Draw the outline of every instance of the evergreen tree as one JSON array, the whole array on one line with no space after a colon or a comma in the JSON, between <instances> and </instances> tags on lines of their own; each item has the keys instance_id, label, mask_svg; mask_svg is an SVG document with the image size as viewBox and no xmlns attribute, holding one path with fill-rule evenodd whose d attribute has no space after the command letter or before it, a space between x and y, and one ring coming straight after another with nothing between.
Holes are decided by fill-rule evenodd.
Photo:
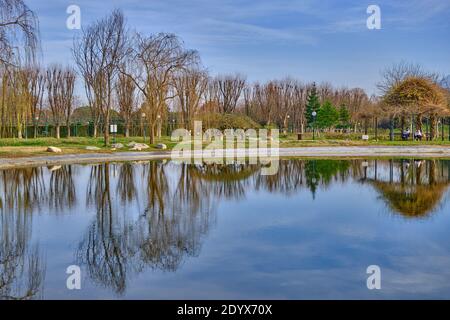
<instances>
[{"instance_id":1,"label":"evergreen tree","mask_svg":"<svg viewBox=\"0 0 450 320\"><path fill-rule=\"evenodd\" d=\"M317 117L317 126L320 128L330 128L334 126L338 123L339 119L339 113L337 109L332 105L330 101L327 100L321 107L318 112Z\"/></svg>"},{"instance_id":2,"label":"evergreen tree","mask_svg":"<svg viewBox=\"0 0 450 320\"><path fill-rule=\"evenodd\" d=\"M306 105L305 114L305 118L307 122L307 127L312 127L313 122L314 120L312 115L313 111L318 112L320 108L320 104L315 83L314 83L312 87L311 91L308 96Z\"/></svg>"},{"instance_id":3,"label":"evergreen tree","mask_svg":"<svg viewBox=\"0 0 450 320\"><path fill-rule=\"evenodd\" d=\"M339 121L340 125L342 128L346 128L349 127L350 118L350 114L346 106L344 105L342 105L339 110Z\"/></svg>"}]
</instances>

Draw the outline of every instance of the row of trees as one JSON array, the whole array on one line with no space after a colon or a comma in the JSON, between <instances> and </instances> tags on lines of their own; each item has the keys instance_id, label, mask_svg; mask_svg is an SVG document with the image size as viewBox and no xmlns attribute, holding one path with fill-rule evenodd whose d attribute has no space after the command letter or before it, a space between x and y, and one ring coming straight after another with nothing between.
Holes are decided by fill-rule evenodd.
<instances>
[{"instance_id":1,"label":"row of trees","mask_svg":"<svg viewBox=\"0 0 450 320\"><path fill-rule=\"evenodd\" d=\"M125 124L125 134L129 134L130 123L134 119L144 118L149 128L151 142L161 133L160 124L168 118L169 112L174 112L185 127L192 127L194 119L205 113L245 114L265 126L287 127L290 122L296 130L304 131L308 124L309 115L305 114L308 97L314 89L322 102L328 100L342 107L354 118L368 100L367 96L362 89L333 89L330 84L313 85L290 79L270 81L264 84L249 84L241 74L221 75L212 78L203 66L196 51L186 49L180 39L172 34L155 34L149 36L127 30L123 13L118 10L90 25L74 40L73 57L84 87L94 129L94 137L101 131L109 144L109 124L112 110L117 108ZM51 114L51 119L56 128L56 134L59 138L59 127L64 124L68 126L74 105L75 68L52 65L46 69L39 67L34 58L37 40L37 18L21 0L2 0L2 6L8 5L10 17L2 16L2 21L17 21L16 13L21 17L27 12L26 28L21 20L13 27L0 27L4 35L22 32L24 41L21 46L27 49L27 54L8 55L9 50L2 51L1 82L2 86L1 123L3 136L15 134L20 138L25 124L32 120L36 127L40 115L44 112ZM14 59L18 56L27 56L26 60ZM16 46L10 41L10 48Z\"/></svg>"},{"instance_id":2,"label":"row of trees","mask_svg":"<svg viewBox=\"0 0 450 320\"><path fill-rule=\"evenodd\" d=\"M125 135L129 135L131 122L137 120L149 127L150 142L161 135L161 124L174 116L178 118L178 124L191 129L195 119L202 119L204 115L217 113L245 115L263 126L287 129L290 125L295 132L305 132L315 120L318 127L324 129L339 127L356 129L359 123L363 123L366 132L370 122L377 124L378 120L400 118L402 129L413 115L416 119L416 126L420 128L423 117L429 116L434 124L438 117L446 116L447 108L448 81L446 91L441 77L426 72L419 66L403 63L384 70L379 87L383 97L370 97L360 88L335 88L329 83L306 83L290 78L268 81L264 83L248 83L245 77L239 74L211 76L202 64L198 52L186 49L182 41L176 35L163 33L148 35L129 31L122 12L117 10L83 29L74 40L72 52L76 67L53 65L47 68L40 67L35 58L38 39L37 16L20 0L0 0L2 9L0 17L0 84L0 133L4 136L16 135L20 138L25 125L32 121L36 128L41 113L50 114L58 138L61 125L69 126L75 103L74 90L77 72L85 90L94 136L103 133L106 144L109 144L109 127L112 111L117 109L125 125ZM412 99L407 90L413 94L420 86L422 94ZM312 112L317 112L317 118L313 119ZM411 80L409 84L402 83L407 79ZM415 83L410 77L417 77ZM435 100L431 106L430 98Z\"/></svg>"}]
</instances>

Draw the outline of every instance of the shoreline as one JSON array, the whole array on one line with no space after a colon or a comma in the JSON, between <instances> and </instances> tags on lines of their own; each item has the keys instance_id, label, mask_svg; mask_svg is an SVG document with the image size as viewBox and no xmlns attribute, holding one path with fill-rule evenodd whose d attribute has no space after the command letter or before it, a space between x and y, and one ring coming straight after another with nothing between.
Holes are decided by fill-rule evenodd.
<instances>
[{"instance_id":1,"label":"shoreline","mask_svg":"<svg viewBox=\"0 0 450 320\"><path fill-rule=\"evenodd\" d=\"M450 158L450 147L432 146L349 146L347 147L338 146L334 147L311 147L279 148L277 156L276 151L272 150L272 154L263 158L269 158L273 157L288 158L296 157L301 158L334 158L338 159L347 158L365 158L390 157L395 158L404 157L409 158L413 157L422 158ZM0 169L6 169L31 166L49 166L69 164L103 163L108 162L116 162L139 161L171 159L171 150L167 151L129 152L106 153L57 154L46 156L38 156L18 158L0 158ZM256 155L257 149L247 149L245 150L237 150L239 155ZM204 156L203 152L194 152L193 156ZM178 160L189 159L192 155L187 155L190 157L177 157ZM219 153L226 150L215 150Z\"/></svg>"}]
</instances>

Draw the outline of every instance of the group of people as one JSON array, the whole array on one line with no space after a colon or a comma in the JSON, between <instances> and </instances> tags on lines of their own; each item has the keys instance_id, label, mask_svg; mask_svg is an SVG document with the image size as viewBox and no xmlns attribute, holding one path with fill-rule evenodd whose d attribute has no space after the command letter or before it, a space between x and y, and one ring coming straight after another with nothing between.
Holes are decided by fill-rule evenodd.
<instances>
[{"instance_id":1,"label":"group of people","mask_svg":"<svg viewBox=\"0 0 450 320\"><path fill-rule=\"evenodd\" d=\"M423 134L421 130L419 128L414 134L414 140L418 141L422 140L423 136ZM404 140L408 140L410 136L410 132L409 128L402 132L402 139Z\"/></svg>"}]
</instances>

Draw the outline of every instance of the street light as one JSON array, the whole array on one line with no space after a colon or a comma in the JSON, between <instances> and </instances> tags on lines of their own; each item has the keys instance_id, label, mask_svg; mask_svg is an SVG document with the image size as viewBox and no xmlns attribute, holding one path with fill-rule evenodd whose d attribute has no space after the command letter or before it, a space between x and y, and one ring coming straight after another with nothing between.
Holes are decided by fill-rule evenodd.
<instances>
[{"instance_id":1,"label":"street light","mask_svg":"<svg viewBox=\"0 0 450 320\"><path fill-rule=\"evenodd\" d=\"M313 122L313 140L315 140L315 124L317 113L318 112L314 111L312 112Z\"/></svg>"},{"instance_id":2,"label":"street light","mask_svg":"<svg viewBox=\"0 0 450 320\"><path fill-rule=\"evenodd\" d=\"M157 118L157 135L159 139L161 136L162 125L161 124L161 117L158 113Z\"/></svg>"},{"instance_id":3,"label":"street light","mask_svg":"<svg viewBox=\"0 0 450 320\"><path fill-rule=\"evenodd\" d=\"M287 118L286 130L286 133L289 132L289 123L290 115L287 115L286 119Z\"/></svg>"},{"instance_id":4,"label":"street light","mask_svg":"<svg viewBox=\"0 0 450 320\"><path fill-rule=\"evenodd\" d=\"M39 117L37 114L35 117L34 132L34 138L37 138L38 134L38 127Z\"/></svg>"},{"instance_id":5,"label":"street light","mask_svg":"<svg viewBox=\"0 0 450 320\"><path fill-rule=\"evenodd\" d=\"M142 121L141 119L143 130L143 132L144 144L146 140L145 123L145 120L146 114L143 112L141 115Z\"/></svg>"}]
</instances>

